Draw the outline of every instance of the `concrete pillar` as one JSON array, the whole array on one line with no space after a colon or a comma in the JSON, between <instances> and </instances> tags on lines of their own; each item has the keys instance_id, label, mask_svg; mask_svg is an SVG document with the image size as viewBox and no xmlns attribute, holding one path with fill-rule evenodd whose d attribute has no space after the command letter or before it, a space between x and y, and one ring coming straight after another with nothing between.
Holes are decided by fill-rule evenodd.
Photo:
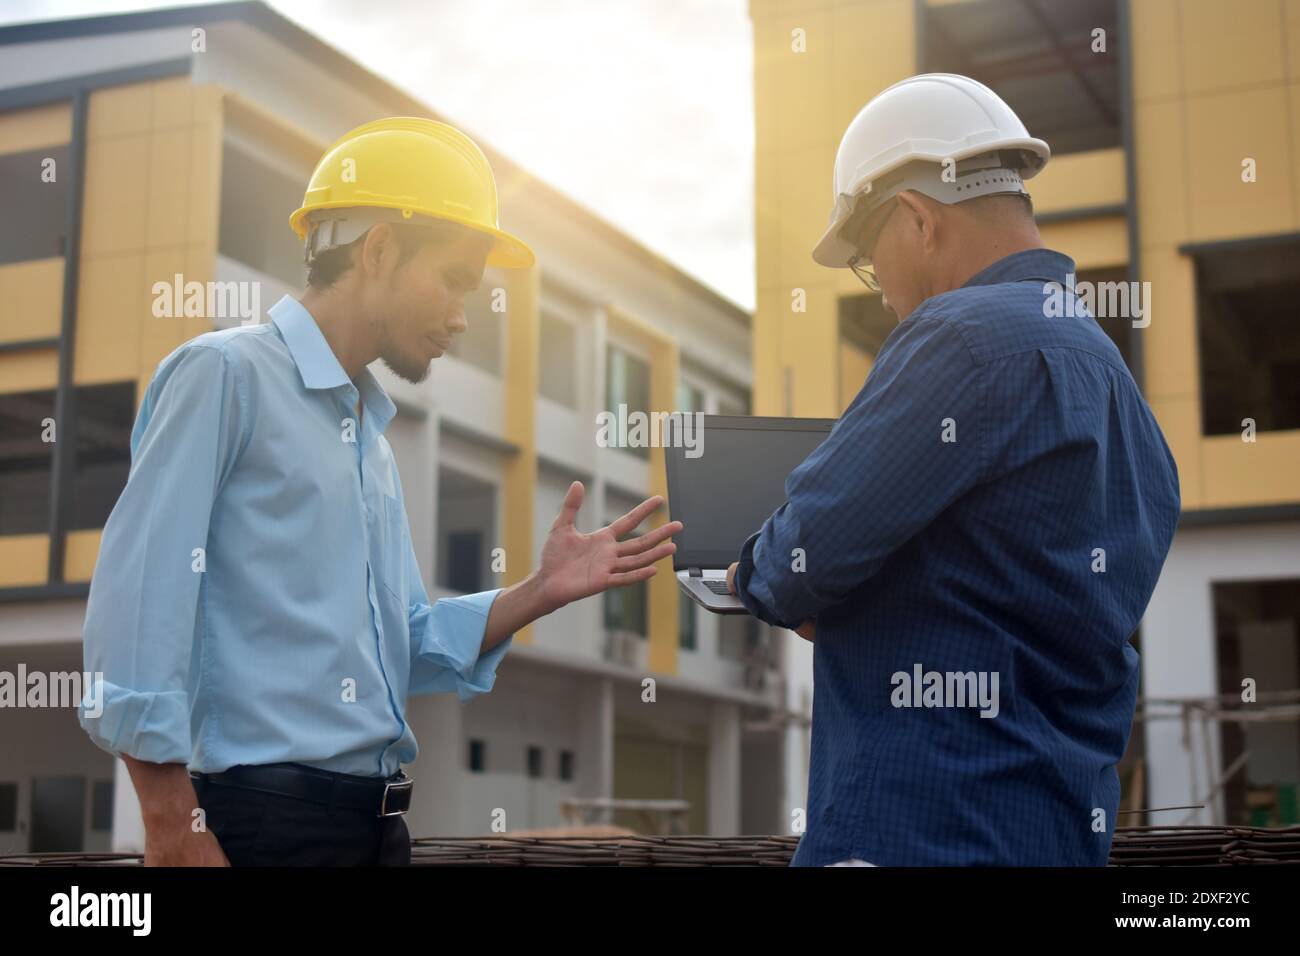
<instances>
[{"instance_id":1,"label":"concrete pillar","mask_svg":"<svg viewBox=\"0 0 1300 956\"><path fill-rule=\"evenodd\" d=\"M613 681L609 677L582 680L578 697L578 742L576 756L576 777L579 797L613 797L614 725L614 706Z\"/></svg>"},{"instance_id":2,"label":"concrete pillar","mask_svg":"<svg viewBox=\"0 0 1300 956\"><path fill-rule=\"evenodd\" d=\"M740 836L741 718L740 704L719 701L711 706L709 729L708 775L708 834L714 836Z\"/></svg>"},{"instance_id":3,"label":"concrete pillar","mask_svg":"<svg viewBox=\"0 0 1300 956\"><path fill-rule=\"evenodd\" d=\"M125 762L119 758L115 760L114 779L114 798L111 848L113 852L143 853L144 849L144 829L141 806Z\"/></svg>"},{"instance_id":4,"label":"concrete pillar","mask_svg":"<svg viewBox=\"0 0 1300 956\"><path fill-rule=\"evenodd\" d=\"M415 762L403 769L414 779L413 801L405 820L412 837L461 835L462 783L466 769L465 741L462 726L462 706L457 694L415 695L409 699L406 716L419 745L419 753Z\"/></svg>"}]
</instances>

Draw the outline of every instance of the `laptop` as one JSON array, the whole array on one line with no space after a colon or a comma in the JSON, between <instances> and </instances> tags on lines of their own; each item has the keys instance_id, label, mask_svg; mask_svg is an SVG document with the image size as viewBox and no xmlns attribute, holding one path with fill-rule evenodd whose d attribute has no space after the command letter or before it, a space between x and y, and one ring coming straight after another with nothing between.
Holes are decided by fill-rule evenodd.
<instances>
[{"instance_id":1,"label":"laptop","mask_svg":"<svg viewBox=\"0 0 1300 956\"><path fill-rule=\"evenodd\" d=\"M727 592L726 570L738 557L741 546L786 499L785 484L788 475L821 444L836 420L719 415L672 416L666 424L665 456L670 519L683 522L683 530L675 536L674 570L680 586L692 600L716 614L748 614L740 600Z\"/></svg>"}]
</instances>

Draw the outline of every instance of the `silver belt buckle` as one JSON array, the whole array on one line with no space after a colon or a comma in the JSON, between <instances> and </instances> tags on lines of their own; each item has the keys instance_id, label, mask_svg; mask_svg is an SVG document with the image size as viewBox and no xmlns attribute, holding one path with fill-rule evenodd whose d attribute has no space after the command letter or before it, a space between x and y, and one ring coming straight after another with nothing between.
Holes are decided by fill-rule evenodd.
<instances>
[{"instance_id":1,"label":"silver belt buckle","mask_svg":"<svg viewBox=\"0 0 1300 956\"><path fill-rule=\"evenodd\" d=\"M410 807L410 796L413 789L413 780L406 776L403 771L398 771L402 779L386 783L378 817L385 817L403 815ZM401 803L400 808L391 810L388 809L390 796L394 794L398 795L393 803Z\"/></svg>"}]
</instances>

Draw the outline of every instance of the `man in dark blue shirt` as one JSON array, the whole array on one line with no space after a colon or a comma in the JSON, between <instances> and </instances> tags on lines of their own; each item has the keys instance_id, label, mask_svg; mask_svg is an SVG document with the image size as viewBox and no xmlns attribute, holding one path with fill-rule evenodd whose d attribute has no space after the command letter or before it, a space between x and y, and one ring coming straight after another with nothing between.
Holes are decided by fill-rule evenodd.
<instances>
[{"instance_id":1,"label":"man in dark blue shirt","mask_svg":"<svg viewBox=\"0 0 1300 956\"><path fill-rule=\"evenodd\" d=\"M787 480L787 502L743 545L732 586L753 615L814 640L814 689L807 825L793 864L822 865L852 860L881 865L1105 865L1120 801L1117 768L1129 738L1138 687L1138 655L1130 644L1170 546L1180 508L1176 464L1119 351L1073 295L1074 262L1042 246L1021 180L1044 163L1020 126L987 158L956 155L954 182L943 181L943 162L925 158L873 175L874 189L848 190L817 255L854 267L872 262L871 283L898 319L865 384L824 442ZM951 188L983 182L1007 185L966 199ZM962 131L939 130L924 140L962 141ZM934 123L944 112L933 105L920 121Z\"/></svg>"}]
</instances>

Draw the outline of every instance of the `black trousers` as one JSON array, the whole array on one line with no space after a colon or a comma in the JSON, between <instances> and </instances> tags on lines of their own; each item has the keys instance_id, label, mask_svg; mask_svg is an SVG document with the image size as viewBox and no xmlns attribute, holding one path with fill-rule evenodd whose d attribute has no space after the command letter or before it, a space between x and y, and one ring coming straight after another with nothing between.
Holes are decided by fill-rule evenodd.
<instances>
[{"instance_id":1,"label":"black trousers","mask_svg":"<svg viewBox=\"0 0 1300 956\"><path fill-rule=\"evenodd\" d=\"M379 817L373 812L330 807L291 797L194 780L194 787L209 830L214 834L232 866L404 866L410 863L410 834L402 816Z\"/></svg>"}]
</instances>

